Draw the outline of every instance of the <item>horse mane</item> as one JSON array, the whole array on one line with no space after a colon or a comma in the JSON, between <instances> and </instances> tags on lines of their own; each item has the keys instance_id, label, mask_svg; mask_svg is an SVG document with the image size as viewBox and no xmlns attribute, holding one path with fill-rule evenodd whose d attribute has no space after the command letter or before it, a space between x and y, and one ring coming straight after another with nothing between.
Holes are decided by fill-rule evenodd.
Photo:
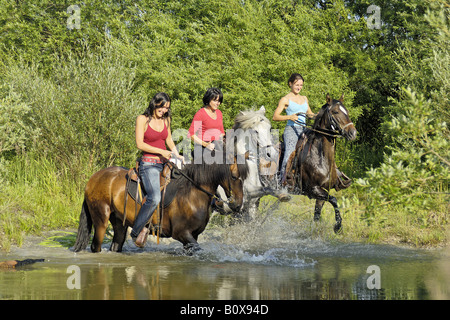
<instances>
[{"instance_id":1,"label":"horse mane","mask_svg":"<svg viewBox=\"0 0 450 320\"><path fill-rule=\"evenodd\" d=\"M214 185L220 182L228 179L232 179L232 174L230 168L230 163L227 163L227 156L225 152L214 150L212 156L218 157L218 154L222 161L209 164L202 160L202 163L198 164L193 163L185 165L181 171L198 185ZM242 180L246 179L248 175L248 167L246 159L244 164L237 163L239 175ZM180 188L179 192L187 192L193 187L192 182L184 178L182 183L180 183ZM204 149L205 152L208 149Z\"/></svg>"},{"instance_id":2,"label":"horse mane","mask_svg":"<svg viewBox=\"0 0 450 320\"><path fill-rule=\"evenodd\" d=\"M317 114L314 122L312 126L313 129L320 129L320 126L324 117L329 111L329 106L328 104L324 104Z\"/></svg>"},{"instance_id":3,"label":"horse mane","mask_svg":"<svg viewBox=\"0 0 450 320\"><path fill-rule=\"evenodd\" d=\"M255 110L245 110L247 111L242 111L237 115L235 119L235 123L233 127L233 129L248 129L253 128L262 120L270 124L270 122L265 116L265 111L263 110L253 111Z\"/></svg>"}]
</instances>

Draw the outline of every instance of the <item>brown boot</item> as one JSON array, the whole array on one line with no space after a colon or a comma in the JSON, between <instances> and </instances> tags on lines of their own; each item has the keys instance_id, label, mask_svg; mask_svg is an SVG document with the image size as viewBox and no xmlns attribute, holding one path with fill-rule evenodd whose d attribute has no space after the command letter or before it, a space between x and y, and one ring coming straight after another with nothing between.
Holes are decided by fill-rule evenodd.
<instances>
[{"instance_id":1,"label":"brown boot","mask_svg":"<svg viewBox=\"0 0 450 320\"><path fill-rule=\"evenodd\" d=\"M141 230L141 231L137 237L135 241L135 245L140 248L142 248L144 247L148 237L148 233L149 229L145 227Z\"/></svg>"},{"instance_id":2,"label":"brown boot","mask_svg":"<svg viewBox=\"0 0 450 320\"><path fill-rule=\"evenodd\" d=\"M340 191L340 190L348 188L352 183L352 179L351 179L346 175L338 169L336 167L337 175L337 179L336 183L335 188L336 191Z\"/></svg>"}]
</instances>

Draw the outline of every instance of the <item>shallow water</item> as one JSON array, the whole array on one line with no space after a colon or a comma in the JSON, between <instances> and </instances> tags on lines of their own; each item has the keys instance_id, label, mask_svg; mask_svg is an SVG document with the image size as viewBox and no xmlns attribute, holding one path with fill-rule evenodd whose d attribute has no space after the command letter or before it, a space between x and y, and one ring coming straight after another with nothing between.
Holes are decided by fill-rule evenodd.
<instances>
[{"instance_id":1,"label":"shallow water","mask_svg":"<svg viewBox=\"0 0 450 320\"><path fill-rule=\"evenodd\" d=\"M40 245L41 238L30 238L22 248L15 248L10 253L0 255L0 260L35 258L44 258L45 262L38 263L15 270L0 270L0 299L151 299L228 300L232 299L255 300L345 299L356 300L391 299L450 299L450 256L446 250L418 250L385 245L347 244L305 237L304 233L292 229L288 222L268 222L255 228L251 224L209 228L198 238L203 250L192 256L185 256L180 243L166 238L158 245L151 239L145 249L136 249L129 239L122 254L109 252L107 243L101 253L95 254L88 252L75 253L66 247L53 248ZM377 271L370 270L369 266L376 266ZM379 284L379 289L372 287Z\"/></svg>"}]
</instances>

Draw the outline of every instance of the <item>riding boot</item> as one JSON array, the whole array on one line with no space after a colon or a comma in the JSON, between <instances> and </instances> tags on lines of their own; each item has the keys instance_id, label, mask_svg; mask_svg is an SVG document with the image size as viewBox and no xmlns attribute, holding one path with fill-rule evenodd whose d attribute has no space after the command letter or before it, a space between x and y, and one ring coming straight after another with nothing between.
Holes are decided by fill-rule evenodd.
<instances>
[{"instance_id":1,"label":"riding boot","mask_svg":"<svg viewBox=\"0 0 450 320\"><path fill-rule=\"evenodd\" d=\"M352 183L352 179L351 179L338 169L336 167L337 179L335 189L337 191L348 188Z\"/></svg>"},{"instance_id":2,"label":"riding boot","mask_svg":"<svg viewBox=\"0 0 450 320\"><path fill-rule=\"evenodd\" d=\"M134 240L136 246L140 248L142 248L144 247L147 240L148 236L149 229L145 227L144 227L139 234Z\"/></svg>"}]
</instances>

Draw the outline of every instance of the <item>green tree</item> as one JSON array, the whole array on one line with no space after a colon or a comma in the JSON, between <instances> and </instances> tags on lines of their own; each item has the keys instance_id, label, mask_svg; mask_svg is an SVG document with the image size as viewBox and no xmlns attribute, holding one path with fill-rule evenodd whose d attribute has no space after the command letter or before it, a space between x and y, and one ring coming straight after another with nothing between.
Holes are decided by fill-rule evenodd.
<instances>
[{"instance_id":1,"label":"green tree","mask_svg":"<svg viewBox=\"0 0 450 320\"><path fill-rule=\"evenodd\" d=\"M424 18L435 28L428 40L431 46L431 53L418 62L416 54L406 55L410 48L397 50L397 54L402 55L405 59L403 64L398 63L398 74L403 83L411 87L403 90L398 99L392 99L391 117L383 125L384 132L391 139L385 159L380 167L369 170L366 178L358 180L358 184L368 194L366 218L372 219L385 212L382 208L389 211L400 209L415 215L419 214L417 218L419 224L426 224L430 214L437 216L440 226L445 227L449 221L447 205L441 212L443 197L447 202L450 177L450 159L449 102L448 98L450 73L448 66L441 63L448 61L450 39L448 26L449 8L432 6ZM428 86L422 85L427 78Z\"/></svg>"}]
</instances>

